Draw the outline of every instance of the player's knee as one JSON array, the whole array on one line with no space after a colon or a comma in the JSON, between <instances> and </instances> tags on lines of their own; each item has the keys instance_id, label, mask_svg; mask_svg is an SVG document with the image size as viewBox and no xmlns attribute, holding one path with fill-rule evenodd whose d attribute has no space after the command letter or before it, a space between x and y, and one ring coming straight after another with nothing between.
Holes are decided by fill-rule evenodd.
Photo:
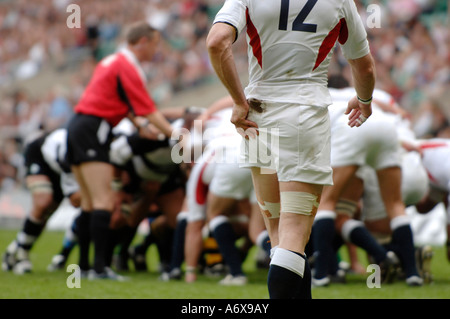
<instances>
[{"instance_id":1,"label":"player's knee","mask_svg":"<svg viewBox=\"0 0 450 319\"><path fill-rule=\"evenodd\" d=\"M357 211L358 207L358 203L354 201L345 199L339 199L339 200L336 205L336 213L339 215L344 215L350 217L348 218L353 218Z\"/></svg>"},{"instance_id":2,"label":"player's knee","mask_svg":"<svg viewBox=\"0 0 450 319\"><path fill-rule=\"evenodd\" d=\"M310 216L314 216L317 211L319 204L319 197L313 194L305 192L288 192L280 192L281 208L281 212L286 213L293 213L297 214Z\"/></svg>"},{"instance_id":3,"label":"player's knee","mask_svg":"<svg viewBox=\"0 0 450 319\"><path fill-rule=\"evenodd\" d=\"M46 211L52 205L53 201L53 189L51 181L41 180L43 181L34 181L27 184L27 186L31 193L33 198L33 204L35 209L39 211Z\"/></svg>"}]
</instances>

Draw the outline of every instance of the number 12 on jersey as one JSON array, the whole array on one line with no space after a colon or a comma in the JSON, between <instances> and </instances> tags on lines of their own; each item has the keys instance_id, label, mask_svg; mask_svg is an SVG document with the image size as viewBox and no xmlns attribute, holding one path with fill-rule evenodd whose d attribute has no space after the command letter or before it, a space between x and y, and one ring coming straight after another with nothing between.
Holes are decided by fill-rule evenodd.
<instances>
[{"instance_id":1,"label":"number 12 on jersey","mask_svg":"<svg viewBox=\"0 0 450 319\"><path fill-rule=\"evenodd\" d=\"M315 33L317 29L317 24L303 23L317 2L317 0L307 0L306 4L299 13L293 22L292 27L292 31L297 31L310 32ZM279 24L279 30L287 30L287 25L289 13L289 6L290 0L281 0L281 6Z\"/></svg>"}]
</instances>

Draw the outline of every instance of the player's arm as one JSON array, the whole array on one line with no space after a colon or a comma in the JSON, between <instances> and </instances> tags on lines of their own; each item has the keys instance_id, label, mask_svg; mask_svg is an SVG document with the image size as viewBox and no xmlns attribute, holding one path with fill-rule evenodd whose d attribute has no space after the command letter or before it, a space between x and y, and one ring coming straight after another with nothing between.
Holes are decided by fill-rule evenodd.
<instances>
[{"instance_id":1,"label":"player's arm","mask_svg":"<svg viewBox=\"0 0 450 319\"><path fill-rule=\"evenodd\" d=\"M372 97L375 85L375 67L373 59L370 53L358 59L349 59L348 61L350 65L355 89L357 93L357 96L350 100L345 114L350 114L349 119L349 124L351 127L356 126L360 126L372 113L371 103L372 101Z\"/></svg>"},{"instance_id":2,"label":"player's arm","mask_svg":"<svg viewBox=\"0 0 450 319\"><path fill-rule=\"evenodd\" d=\"M207 107L204 111L197 119L198 120L203 120L201 121L207 120L215 113L220 111L224 109L232 107L234 103L232 97L228 95L226 96L221 98L217 100Z\"/></svg>"},{"instance_id":3,"label":"player's arm","mask_svg":"<svg viewBox=\"0 0 450 319\"><path fill-rule=\"evenodd\" d=\"M141 129L146 128L150 123L166 136L170 138L172 135L172 128L170 124L163 114L157 108L154 102L148 93L143 80L139 77L134 69L129 67L121 69L121 73L117 77L117 81L118 93L122 101L127 104L130 110L130 118L137 128Z\"/></svg>"},{"instance_id":4,"label":"player's arm","mask_svg":"<svg viewBox=\"0 0 450 319\"><path fill-rule=\"evenodd\" d=\"M350 100L345 114L349 114L349 120L348 125L351 127L357 127L363 124L367 118L369 118L372 113L372 106L371 108L372 99L375 83L375 67L373 59L370 53L358 59L348 59L350 65L355 89L358 95Z\"/></svg>"},{"instance_id":5,"label":"player's arm","mask_svg":"<svg viewBox=\"0 0 450 319\"><path fill-rule=\"evenodd\" d=\"M233 100L236 104L249 107L247 106L246 99L236 67L232 51L232 45L236 37L236 29L228 24L219 22L213 25L207 37L206 43L211 63L217 75L224 85L230 94Z\"/></svg>"},{"instance_id":6,"label":"player's arm","mask_svg":"<svg viewBox=\"0 0 450 319\"><path fill-rule=\"evenodd\" d=\"M231 96L234 102L233 113L231 121L235 124L236 128L242 128L244 131L250 127L257 127L256 123L247 120L247 118L249 107L236 67L232 51L232 45L236 38L236 29L231 25L226 23L218 22L213 25L207 37L206 43L211 63L217 75Z\"/></svg>"},{"instance_id":7,"label":"player's arm","mask_svg":"<svg viewBox=\"0 0 450 319\"><path fill-rule=\"evenodd\" d=\"M171 125L162 113L161 111L157 110L147 115L146 117L149 121L152 124L159 130L167 137L171 138L173 131L173 129Z\"/></svg>"},{"instance_id":8,"label":"player's arm","mask_svg":"<svg viewBox=\"0 0 450 319\"><path fill-rule=\"evenodd\" d=\"M370 53L360 58L347 60L351 66L351 70L354 82L355 89L358 97L362 100L367 101L372 99L372 97L375 85L375 68L374 61Z\"/></svg>"}]
</instances>

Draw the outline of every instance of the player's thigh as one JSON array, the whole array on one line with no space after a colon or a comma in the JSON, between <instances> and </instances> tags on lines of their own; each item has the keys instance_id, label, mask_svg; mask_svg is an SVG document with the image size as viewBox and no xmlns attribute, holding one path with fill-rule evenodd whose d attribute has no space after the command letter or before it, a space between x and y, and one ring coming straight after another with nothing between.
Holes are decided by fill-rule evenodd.
<instances>
[{"instance_id":1,"label":"player's thigh","mask_svg":"<svg viewBox=\"0 0 450 319\"><path fill-rule=\"evenodd\" d=\"M87 191L92 201L92 205L94 209L101 209L112 210L114 206L114 192L111 187L111 185L113 178L114 168L111 164L104 162L86 162L79 165L80 172L87 188Z\"/></svg>"},{"instance_id":2,"label":"player's thigh","mask_svg":"<svg viewBox=\"0 0 450 319\"><path fill-rule=\"evenodd\" d=\"M237 200L241 200L250 196L253 189L253 185L251 177L251 170L244 168L240 168L238 163L217 163L215 172L212 180L209 186L209 191L220 197L224 197L233 198Z\"/></svg>"},{"instance_id":3,"label":"player's thigh","mask_svg":"<svg viewBox=\"0 0 450 319\"><path fill-rule=\"evenodd\" d=\"M280 202L279 189L279 184L277 175L275 171L263 171L258 167L253 167L251 170L252 174L252 178L255 192L257 200L262 204L265 202L278 203Z\"/></svg>"},{"instance_id":4,"label":"player's thigh","mask_svg":"<svg viewBox=\"0 0 450 319\"><path fill-rule=\"evenodd\" d=\"M229 215L237 205L237 200L233 198L227 197L222 197L217 195L212 192L208 192L207 202L208 204L206 209L207 219L210 220L217 216L222 215Z\"/></svg>"},{"instance_id":5,"label":"player's thigh","mask_svg":"<svg viewBox=\"0 0 450 319\"><path fill-rule=\"evenodd\" d=\"M185 194L183 188L178 188L170 192L162 195L159 195L156 201L159 208L167 217L168 224L171 228L175 228L177 216L182 210Z\"/></svg>"},{"instance_id":6,"label":"player's thigh","mask_svg":"<svg viewBox=\"0 0 450 319\"><path fill-rule=\"evenodd\" d=\"M401 168L397 166L392 167L388 167L383 169L377 170L377 174L380 190L381 196L385 206L387 214L391 219L397 216L406 214L404 213L405 208L402 197L401 190Z\"/></svg>"},{"instance_id":7,"label":"player's thigh","mask_svg":"<svg viewBox=\"0 0 450 319\"><path fill-rule=\"evenodd\" d=\"M87 212L92 210L92 202L90 192L89 194L87 183L84 178L80 168L78 165L75 165L71 166L71 171L72 171L79 186L79 190L81 199L81 201L80 205L82 209L83 210Z\"/></svg>"},{"instance_id":8,"label":"player's thigh","mask_svg":"<svg viewBox=\"0 0 450 319\"><path fill-rule=\"evenodd\" d=\"M324 210L334 210L339 199L344 191L350 184L354 175L359 166L351 165L348 166L333 167L333 185L328 185L324 186L321 198L319 209Z\"/></svg>"}]
</instances>

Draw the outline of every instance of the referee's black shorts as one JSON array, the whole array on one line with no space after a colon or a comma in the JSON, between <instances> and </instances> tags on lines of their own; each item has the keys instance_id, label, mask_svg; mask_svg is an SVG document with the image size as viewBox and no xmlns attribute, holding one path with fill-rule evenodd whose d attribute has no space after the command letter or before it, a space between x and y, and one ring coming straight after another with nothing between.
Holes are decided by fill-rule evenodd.
<instances>
[{"instance_id":1,"label":"referee's black shorts","mask_svg":"<svg viewBox=\"0 0 450 319\"><path fill-rule=\"evenodd\" d=\"M95 161L100 162L110 162L109 157L110 144L111 144L113 137L111 125L105 120L97 116L81 114L75 114L68 124L67 151L67 158L70 165L78 165L82 163Z\"/></svg>"}]
</instances>

